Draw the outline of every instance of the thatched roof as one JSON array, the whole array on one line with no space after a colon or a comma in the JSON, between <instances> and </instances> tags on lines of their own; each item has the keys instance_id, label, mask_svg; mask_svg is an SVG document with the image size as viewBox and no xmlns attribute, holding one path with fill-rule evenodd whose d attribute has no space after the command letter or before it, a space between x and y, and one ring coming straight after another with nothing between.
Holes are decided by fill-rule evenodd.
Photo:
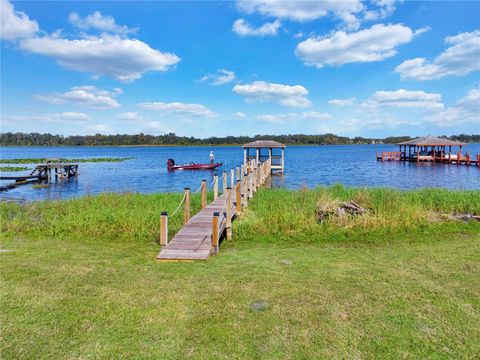
<instances>
[{"instance_id":1,"label":"thatched roof","mask_svg":"<svg viewBox=\"0 0 480 360\"><path fill-rule=\"evenodd\" d=\"M466 143L440 138L428 136L427 137L423 137L400 143L396 144L398 145L423 146L461 146L466 145Z\"/></svg>"},{"instance_id":2,"label":"thatched roof","mask_svg":"<svg viewBox=\"0 0 480 360\"><path fill-rule=\"evenodd\" d=\"M287 147L283 144L272 140L259 140L249 143L245 144L241 147L246 148L283 148Z\"/></svg>"}]
</instances>

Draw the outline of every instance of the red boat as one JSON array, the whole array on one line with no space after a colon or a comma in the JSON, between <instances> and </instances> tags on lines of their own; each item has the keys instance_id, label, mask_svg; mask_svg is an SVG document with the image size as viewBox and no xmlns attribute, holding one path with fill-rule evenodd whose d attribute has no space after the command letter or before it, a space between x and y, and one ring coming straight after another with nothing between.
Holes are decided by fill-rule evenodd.
<instances>
[{"instance_id":1,"label":"red boat","mask_svg":"<svg viewBox=\"0 0 480 360\"><path fill-rule=\"evenodd\" d=\"M214 169L218 167L222 166L222 163L217 163L201 164L191 163L179 165L175 165L175 161L172 159L168 159L167 161L167 165L168 171L181 170L207 170Z\"/></svg>"}]
</instances>

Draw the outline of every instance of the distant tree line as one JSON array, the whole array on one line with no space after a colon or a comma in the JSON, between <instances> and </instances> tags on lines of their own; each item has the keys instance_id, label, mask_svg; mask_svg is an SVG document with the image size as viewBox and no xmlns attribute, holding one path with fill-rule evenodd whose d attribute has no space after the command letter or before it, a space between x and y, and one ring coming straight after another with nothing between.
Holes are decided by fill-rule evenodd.
<instances>
[{"instance_id":1,"label":"distant tree line","mask_svg":"<svg viewBox=\"0 0 480 360\"><path fill-rule=\"evenodd\" d=\"M234 145L247 143L252 141L270 139L289 145L323 145L346 144L363 144L386 143L391 144L411 140L411 136L404 136L380 138L371 138L357 137L351 138L338 136L333 134L313 135L298 134L290 135L256 135L252 137L242 136L211 137L202 139L193 137L178 136L173 133L158 136L148 135L142 133L133 135L122 134L112 135L104 135L100 134L80 136L81 135L68 136L34 133L13 133L9 132L0 134L0 146L7 146L98 146L135 145ZM451 136L443 136L441 137L464 142L480 142L480 135L470 135L462 134Z\"/></svg>"}]
</instances>

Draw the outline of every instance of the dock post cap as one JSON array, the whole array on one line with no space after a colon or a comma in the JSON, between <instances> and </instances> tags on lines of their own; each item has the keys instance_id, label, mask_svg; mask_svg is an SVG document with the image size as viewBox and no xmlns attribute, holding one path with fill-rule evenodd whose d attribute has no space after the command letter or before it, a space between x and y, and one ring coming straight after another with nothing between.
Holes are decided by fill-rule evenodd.
<instances>
[{"instance_id":1,"label":"dock post cap","mask_svg":"<svg viewBox=\"0 0 480 360\"><path fill-rule=\"evenodd\" d=\"M162 211L161 214L163 216L168 216L168 213L166 211Z\"/></svg>"},{"instance_id":2,"label":"dock post cap","mask_svg":"<svg viewBox=\"0 0 480 360\"><path fill-rule=\"evenodd\" d=\"M230 186L225 189L230 190L231 190L231 187Z\"/></svg>"},{"instance_id":3,"label":"dock post cap","mask_svg":"<svg viewBox=\"0 0 480 360\"><path fill-rule=\"evenodd\" d=\"M202 179L202 182L206 182L207 180L206 179Z\"/></svg>"},{"instance_id":4,"label":"dock post cap","mask_svg":"<svg viewBox=\"0 0 480 360\"><path fill-rule=\"evenodd\" d=\"M241 180L237 179L236 181L237 183L241 182Z\"/></svg>"},{"instance_id":5,"label":"dock post cap","mask_svg":"<svg viewBox=\"0 0 480 360\"><path fill-rule=\"evenodd\" d=\"M217 211L216 210L213 214L213 216L218 217L220 216L220 213Z\"/></svg>"},{"instance_id":6,"label":"dock post cap","mask_svg":"<svg viewBox=\"0 0 480 360\"><path fill-rule=\"evenodd\" d=\"M184 187L184 190L190 190L190 187Z\"/></svg>"}]
</instances>

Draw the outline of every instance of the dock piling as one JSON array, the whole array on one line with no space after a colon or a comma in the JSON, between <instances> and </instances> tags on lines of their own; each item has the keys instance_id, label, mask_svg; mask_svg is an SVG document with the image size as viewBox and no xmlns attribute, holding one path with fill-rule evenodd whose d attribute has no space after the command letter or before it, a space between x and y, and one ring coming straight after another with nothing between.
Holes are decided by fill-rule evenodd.
<instances>
[{"instance_id":1,"label":"dock piling","mask_svg":"<svg viewBox=\"0 0 480 360\"><path fill-rule=\"evenodd\" d=\"M212 227L212 237L211 239L212 251L213 255L218 253L219 245L219 235L218 230L219 212L214 212L213 214Z\"/></svg>"},{"instance_id":2,"label":"dock piling","mask_svg":"<svg viewBox=\"0 0 480 360\"><path fill-rule=\"evenodd\" d=\"M190 218L190 188L186 187L188 188L184 188L185 195L184 210L184 219L183 223L184 225L187 224Z\"/></svg>"},{"instance_id":3,"label":"dock piling","mask_svg":"<svg viewBox=\"0 0 480 360\"><path fill-rule=\"evenodd\" d=\"M202 180L201 192L202 196L201 203L202 201L201 207L202 205L202 209L206 207L207 201L207 187L206 180Z\"/></svg>"},{"instance_id":4,"label":"dock piling","mask_svg":"<svg viewBox=\"0 0 480 360\"><path fill-rule=\"evenodd\" d=\"M213 183L214 189L214 199L215 201L218 197L218 174L214 174L214 179Z\"/></svg>"},{"instance_id":5,"label":"dock piling","mask_svg":"<svg viewBox=\"0 0 480 360\"><path fill-rule=\"evenodd\" d=\"M161 213L160 226L160 245L163 247L167 245L168 243L168 216L167 212L163 212Z\"/></svg>"},{"instance_id":6,"label":"dock piling","mask_svg":"<svg viewBox=\"0 0 480 360\"><path fill-rule=\"evenodd\" d=\"M226 209L226 237L227 241L232 239L232 188L228 186L227 190Z\"/></svg>"}]
</instances>

